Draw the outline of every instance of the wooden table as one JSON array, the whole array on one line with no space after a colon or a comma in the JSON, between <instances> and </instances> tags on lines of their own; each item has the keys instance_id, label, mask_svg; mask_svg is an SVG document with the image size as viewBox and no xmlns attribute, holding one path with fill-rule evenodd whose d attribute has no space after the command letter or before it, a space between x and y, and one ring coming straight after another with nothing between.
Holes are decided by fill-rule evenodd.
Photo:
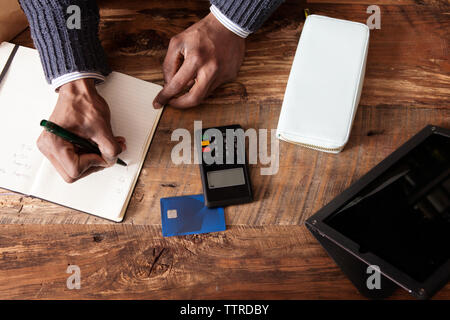
<instances>
[{"instance_id":1,"label":"wooden table","mask_svg":"<svg viewBox=\"0 0 450 320\"><path fill-rule=\"evenodd\" d=\"M37 199L0 189L0 298L59 298L238 299L243 298L306 299L363 298L304 227L304 221L426 125L430 123L446 127L450 124L449 4L444 0L345 0L339 1L315 0L309 1L287 1L260 30L248 39L245 61L236 80L220 87L201 106L184 111L167 108L164 112L135 190L124 223L116 224ZM174 165L170 159L172 147L171 134L175 128L193 129L193 120L203 120L203 127L239 123L245 128L266 129L276 128L287 79L304 20L303 9L308 7L312 13L363 22L368 18L367 6L376 3L381 7L381 30L372 30L364 89L348 145L340 155L327 154L280 142L280 172L271 176L260 176L261 163L250 167L256 201L250 204L225 208L228 231L213 234L166 238L161 237L159 198L163 197L202 193L198 165ZM209 5L204 1L114 1L99 1L102 16L100 36L113 69L149 81L163 83L161 66L170 37L178 33L207 14ZM81 269L81 290L67 290L67 265L78 265ZM12 41L22 45L33 46L28 29ZM450 299L450 284L434 296L438 299ZM406 292L398 290L392 298L410 298Z\"/></svg>"}]
</instances>

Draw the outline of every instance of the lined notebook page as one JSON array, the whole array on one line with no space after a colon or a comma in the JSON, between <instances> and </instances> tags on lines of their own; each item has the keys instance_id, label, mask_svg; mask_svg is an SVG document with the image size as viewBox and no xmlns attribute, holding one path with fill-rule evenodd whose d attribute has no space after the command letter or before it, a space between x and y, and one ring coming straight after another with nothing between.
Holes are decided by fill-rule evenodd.
<instances>
[{"instance_id":1,"label":"lined notebook page","mask_svg":"<svg viewBox=\"0 0 450 320\"><path fill-rule=\"evenodd\" d=\"M117 165L91 175L72 184L67 184L59 175L48 160L40 153L36 146L36 141L42 129L39 125L40 120L49 118L57 99L57 95L46 82L37 51L29 48L20 47L6 76L0 85L0 151L0 187L37 197L78 210L115 221L121 221L130 198L162 111L153 109L152 101L161 88L160 86L119 73L114 72L108 76L104 84L97 86L98 91L105 99L110 107L112 127L115 135L125 137L127 141L127 150L119 156L129 165L125 167ZM0 70L4 65L14 45L3 42L0 46Z\"/></svg>"},{"instance_id":2,"label":"lined notebook page","mask_svg":"<svg viewBox=\"0 0 450 320\"><path fill-rule=\"evenodd\" d=\"M153 109L152 101L162 87L114 71L107 78L104 84L98 86L98 91L106 99L111 111L111 119L114 135L126 137L127 150L119 156L129 165L125 167L117 165L90 175L69 185L57 174L49 161L45 159L38 173L31 192L34 196L115 221L121 221L144 160L150 142L162 111Z\"/></svg>"},{"instance_id":3,"label":"lined notebook page","mask_svg":"<svg viewBox=\"0 0 450 320\"><path fill-rule=\"evenodd\" d=\"M34 49L19 47L19 48L5 77L0 84L0 187L26 194L30 194L33 181L42 163L43 158L36 146L36 141L42 130L39 125L41 119L48 118L57 100L57 95L46 82L38 54ZM15 45L3 42L0 46L0 70L2 70Z\"/></svg>"}]
</instances>

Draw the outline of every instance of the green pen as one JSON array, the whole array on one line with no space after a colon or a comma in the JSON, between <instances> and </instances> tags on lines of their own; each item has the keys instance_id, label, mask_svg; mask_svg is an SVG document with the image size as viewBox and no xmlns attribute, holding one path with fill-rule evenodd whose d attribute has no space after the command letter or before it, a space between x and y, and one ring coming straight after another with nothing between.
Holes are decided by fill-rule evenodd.
<instances>
[{"instance_id":1,"label":"green pen","mask_svg":"<svg viewBox=\"0 0 450 320\"><path fill-rule=\"evenodd\" d=\"M77 146L84 151L90 153L94 153L100 155L102 154L96 144L73 133L63 128L52 122L45 120L40 121L40 126L44 127L46 131L50 132L63 139ZM127 166L127 164L122 160L118 158L116 163L123 166Z\"/></svg>"}]
</instances>

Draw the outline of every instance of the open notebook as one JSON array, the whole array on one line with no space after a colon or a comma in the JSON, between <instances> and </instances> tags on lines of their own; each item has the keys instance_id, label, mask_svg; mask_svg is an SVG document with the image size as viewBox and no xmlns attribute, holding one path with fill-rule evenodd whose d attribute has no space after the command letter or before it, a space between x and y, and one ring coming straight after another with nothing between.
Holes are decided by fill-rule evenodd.
<instances>
[{"instance_id":1,"label":"open notebook","mask_svg":"<svg viewBox=\"0 0 450 320\"><path fill-rule=\"evenodd\" d=\"M117 165L91 175L72 184L67 184L59 175L48 160L40 153L36 146L36 141L42 130L39 124L41 119L48 119L56 103L57 95L46 82L37 50L24 47L19 47L7 74L0 84L0 187L40 198L78 210L118 222L122 220L124 215L163 109L153 110L152 101L161 88L160 86L116 72L111 73L105 82L97 87L98 91L106 100L111 110L111 121L114 134L124 136L127 141L127 150L119 156L129 165L125 167ZM0 44L0 70L2 70L14 46L5 42Z\"/></svg>"}]
</instances>

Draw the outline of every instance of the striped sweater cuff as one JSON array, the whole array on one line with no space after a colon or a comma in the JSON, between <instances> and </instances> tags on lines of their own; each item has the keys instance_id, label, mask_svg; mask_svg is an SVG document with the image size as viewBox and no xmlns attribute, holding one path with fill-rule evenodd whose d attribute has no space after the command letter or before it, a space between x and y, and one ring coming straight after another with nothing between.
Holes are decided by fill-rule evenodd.
<instances>
[{"instance_id":1,"label":"striped sweater cuff","mask_svg":"<svg viewBox=\"0 0 450 320\"><path fill-rule=\"evenodd\" d=\"M226 17L218 8L213 5L210 8L211 13L215 16L216 19L222 23L226 28L242 38L246 38L251 32L248 31L243 29L238 25Z\"/></svg>"},{"instance_id":2,"label":"striped sweater cuff","mask_svg":"<svg viewBox=\"0 0 450 320\"><path fill-rule=\"evenodd\" d=\"M52 80L51 83L52 88L56 91L58 91L61 86L65 84L76 80L89 78L94 79L96 84L100 83L105 81L105 76L99 73L95 72L73 72L61 76Z\"/></svg>"},{"instance_id":3,"label":"striped sweater cuff","mask_svg":"<svg viewBox=\"0 0 450 320\"><path fill-rule=\"evenodd\" d=\"M242 29L248 32L255 32L277 8L284 0L210 0L211 5L215 6L219 11L231 21Z\"/></svg>"}]
</instances>

